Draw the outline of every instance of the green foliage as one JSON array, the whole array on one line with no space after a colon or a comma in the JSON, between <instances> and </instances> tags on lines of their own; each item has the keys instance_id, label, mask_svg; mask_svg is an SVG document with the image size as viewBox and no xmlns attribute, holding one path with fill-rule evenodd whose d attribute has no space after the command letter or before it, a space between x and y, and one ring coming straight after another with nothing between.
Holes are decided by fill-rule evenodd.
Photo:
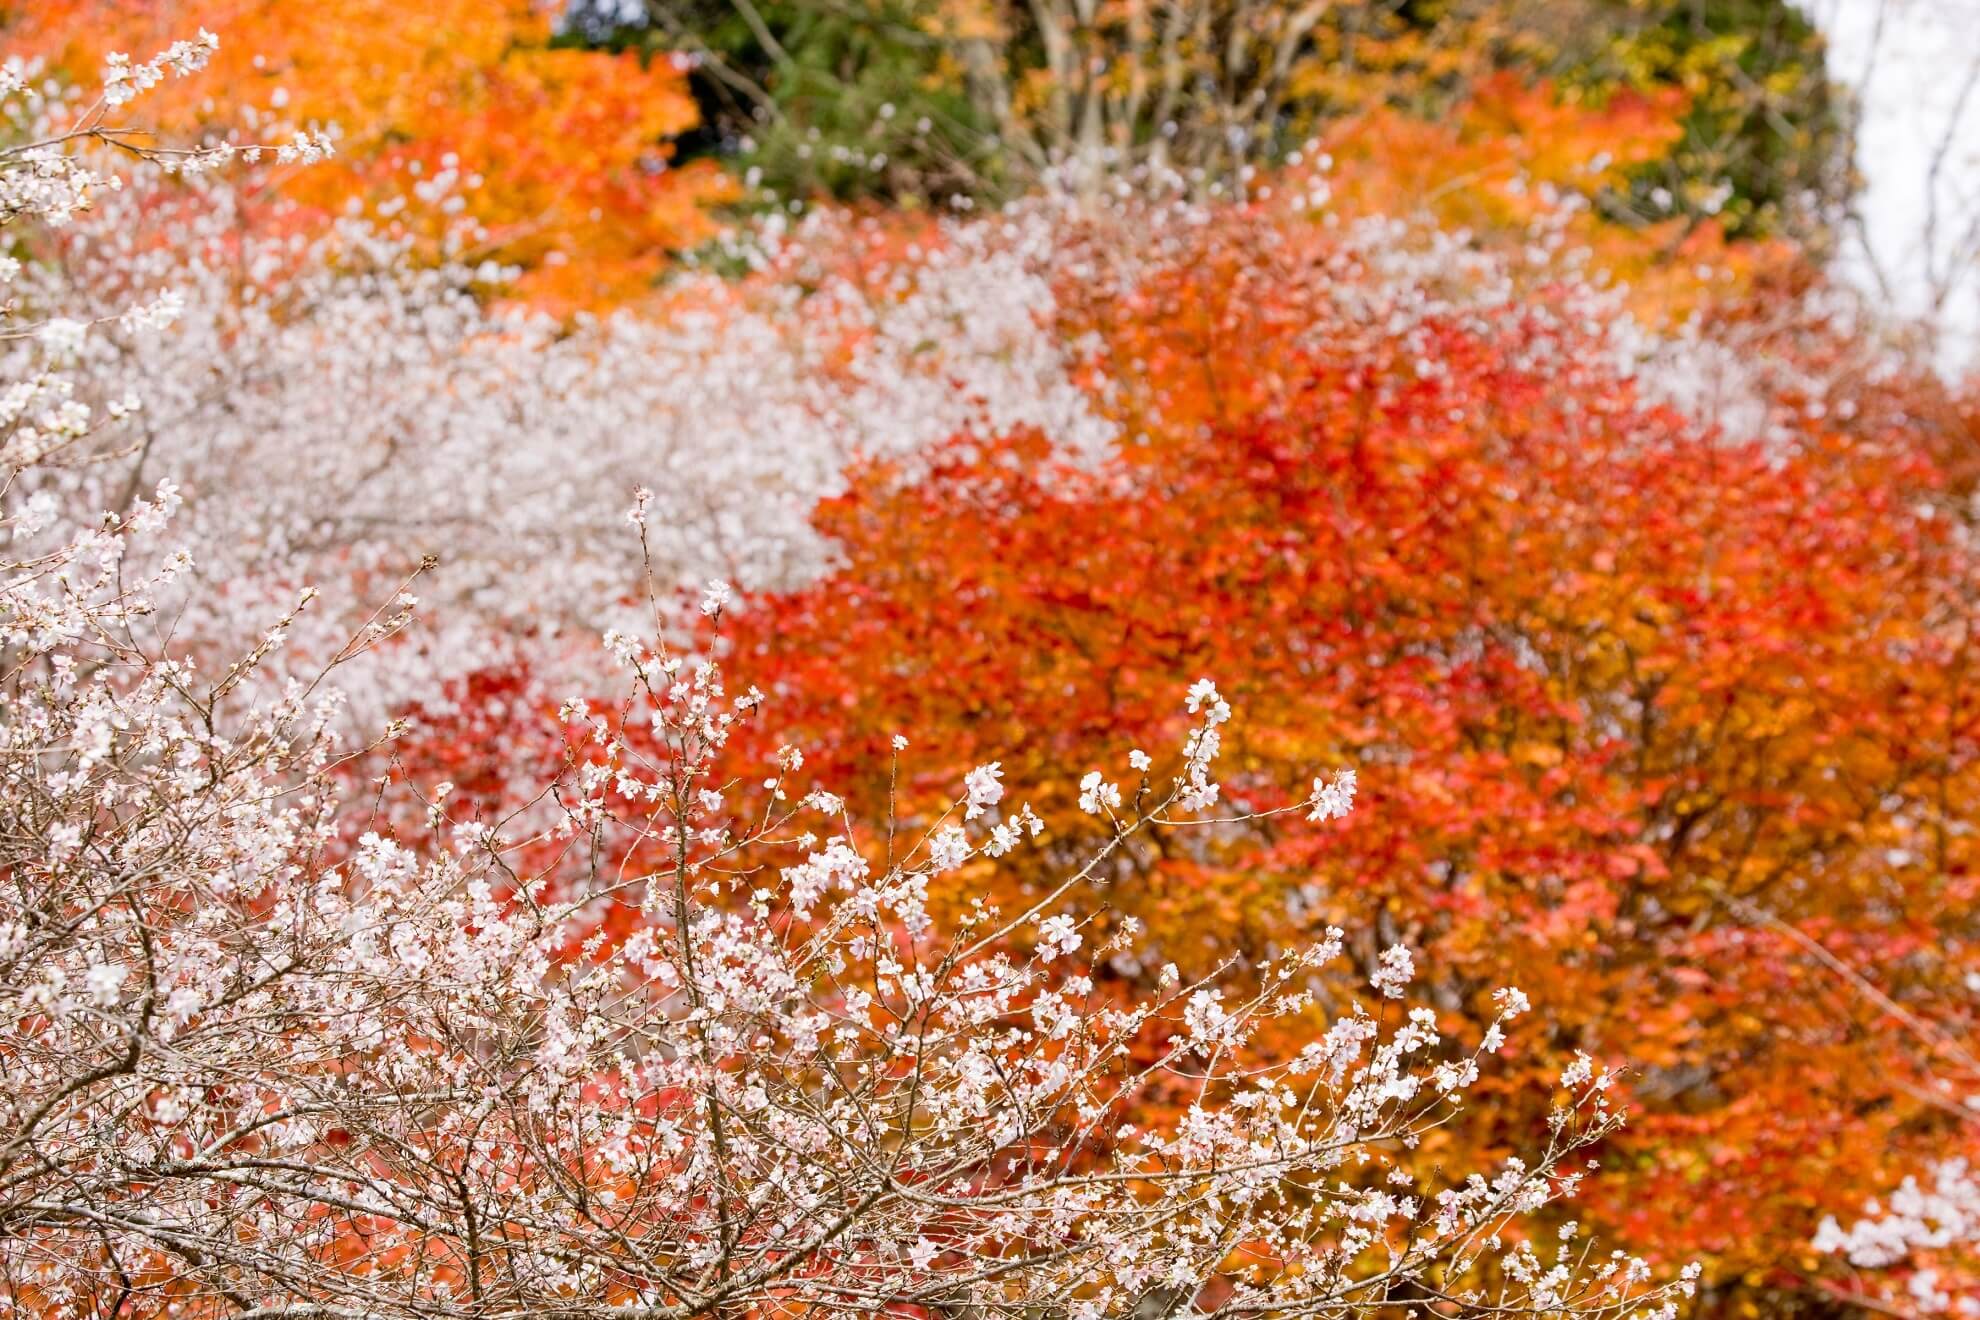
<instances>
[{"instance_id":1,"label":"green foliage","mask_svg":"<svg viewBox=\"0 0 1980 1320\"><path fill-rule=\"evenodd\" d=\"M1807 17L1786 0L1605 0L1593 36L1569 54L1567 78L1582 87L1680 87L1690 99L1682 140L1666 159L1639 171L1629 204L1646 217L1718 215L1735 238L1784 234L1811 238L1826 216L1853 190L1847 97L1826 78L1824 39Z\"/></svg>"},{"instance_id":2,"label":"green foliage","mask_svg":"<svg viewBox=\"0 0 1980 1320\"><path fill-rule=\"evenodd\" d=\"M933 37L918 37L913 14L897 4L735 3L730 0L659 1L639 22L615 21L596 6L574 5L570 28L585 40L621 48L686 52L697 59L690 81L703 113L703 127L679 142L683 157L716 157L746 180L780 198L876 199L909 207L991 192L999 180L1003 155L963 88L945 70L942 47Z\"/></svg>"},{"instance_id":3,"label":"green foliage","mask_svg":"<svg viewBox=\"0 0 1980 1320\"><path fill-rule=\"evenodd\" d=\"M1815 237L1851 187L1847 101L1825 76L1823 37L1789 0L1359 0L1333 6L1303 33L1273 113L1250 125L1253 157L1270 154L1332 119L1380 103L1438 116L1463 99L1471 78L1508 69L1555 80L1567 97L1598 103L1620 91L1682 90L1688 99L1681 140L1667 156L1635 170L1628 190L1609 199L1612 217L1629 223L1717 216L1733 237ZM577 0L567 27L575 39L651 52L686 52L698 60L692 81L705 126L680 144L683 157L713 156L775 196L922 205L960 195L995 198L1028 183L1038 145L999 141L998 130L1051 100L1045 43L1027 6L921 0L648 0L645 11L615 12L609 0ZM1196 0L1205 18L1203 50L1222 49L1232 32L1278 32L1299 6L1250 0ZM1111 94L1152 69L1125 67L1118 30L1092 47L1112 51L1117 63L1074 97ZM1199 102L1248 95L1212 64L1193 70L1189 97ZM1127 129L1135 143L1147 143L1164 130L1152 120Z\"/></svg>"}]
</instances>

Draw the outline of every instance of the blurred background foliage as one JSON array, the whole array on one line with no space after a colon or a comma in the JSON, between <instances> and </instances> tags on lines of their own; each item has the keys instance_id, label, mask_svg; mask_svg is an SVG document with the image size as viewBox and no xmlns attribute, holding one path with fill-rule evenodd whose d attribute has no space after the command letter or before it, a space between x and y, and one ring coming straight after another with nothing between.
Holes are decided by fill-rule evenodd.
<instances>
[{"instance_id":1,"label":"blurred background foliage","mask_svg":"<svg viewBox=\"0 0 1980 1320\"><path fill-rule=\"evenodd\" d=\"M1290 0L669 0L577 0L564 26L564 41L647 54L690 52L702 125L678 144L684 157L718 159L781 199L826 197L912 207L956 198L996 202L1034 184L1043 169L1088 161L1159 163L1183 171L1207 191L1230 186L1244 166L1280 163L1330 126L1384 109L1435 120L1463 110L1483 82L1505 73L1597 112L1619 94L1667 105L1681 131L1656 158L1638 162L1600 200L1608 215L1627 221L1718 218L1729 236L1815 238L1851 192L1848 98L1826 78L1821 33L1787 0L1366 0L1305 4Z\"/></svg>"},{"instance_id":2,"label":"blurred background foliage","mask_svg":"<svg viewBox=\"0 0 1980 1320\"><path fill-rule=\"evenodd\" d=\"M1585 212L1573 236L1617 280L1667 283L1679 265L1751 271L1784 248L1820 262L1853 191L1850 98L1826 76L1822 35L1789 0L572 0L435 0L415 14L388 0L0 0L9 47L71 74L91 73L108 50L160 49L193 22L225 34L220 71L237 99L170 91L155 99L158 128L264 135L280 125L332 127L340 163L285 184L284 195L313 206L392 205L410 181L433 197L402 215L453 232L457 211L475 220L473 250L522 270L520 293L558 312L622 304L666 280L678 256L719 235L724 211L836 201L902 213L997 204L1034 188L1048 175L1089 192L1117 186L1143 169L1172 174L1200 198L1270 185L1276 167L1319 164L1337 211L1424 214L1487 239L1525 242L1528 225L1562 196ZM1683 316L1694 301L1660 292L1641 307Z\"/></svg>"}]
</instances>

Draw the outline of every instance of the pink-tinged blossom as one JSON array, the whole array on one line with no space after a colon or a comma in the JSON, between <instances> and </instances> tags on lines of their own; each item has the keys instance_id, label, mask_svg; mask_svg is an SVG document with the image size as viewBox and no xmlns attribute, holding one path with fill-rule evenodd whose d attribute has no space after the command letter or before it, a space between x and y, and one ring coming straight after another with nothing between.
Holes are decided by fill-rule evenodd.
<instances>
[{"instance_id":1,"label":"pink-tinged blossom","mask_svg":"<svg viewBox=\"0 0 1980 1320\"><path fill-rule=\"evenodd\" d=\"M1413 955L1407 947L1393 944L1380 955L1377 968L1370 978L1372 986L1386 998L1400 999L1415 976Z\"/></svg>"},{"instance_id":2,"label":"pink-tinged blossom","mask_svg":"<svg viewBox=\"0 0 1980 1320\"><path fill-rule=\"evenodd\" d=\"M957 826L945 826L936 832L930 842L929 851L930 865L936 873L951 871L962 865L971 855L972 849L964 832Z\"/></svg>"},{"instance_id":3,"label":"pink-tinged blossom","mask_svg":"<svg viewBox=\"0 0 1980 1320\"><path fill-rule=\"evenodd\" d=\"M709 582L704 589L699 606L700 613L707 617L716 617L733 602L733 593L728 583L717 579Z\"/></svg>"},{"instance_id":4,"label":"pink-tinged blossom","mask_svg":"<svg viewBox=\"0 0 1980 1320\"><path fill-rule=\"evenodd\" d=\"M1079 786L1078 807L1084 812L1095 815L1120 808L1122 801L1118 785L1105 781L1100 771L1094 770L1082 777Z\"/></svg>"},{"instance_id":5,"label":"pink-tinged blossom","mask_svg":"<svg viewBox=\"0 0 1980 1320\"><path fill-rule=\"evenodd\" d=\"M1312 781L1311 810L1306 819L1317 822L1343 818L1352 810L1357 786L1356 772L1351 768L1340 770L1331 780L1316 778Z\"/></svg>"},{"instance_id":6,"label":"pink-tinged blossom","mask_svg":"<svg viewBox=\"0 0 1980 1320\"><path fill-rule=\"evenodd\" d=\"M1004 796L1000 763L992 762L972 769L965 777L965 820L973 820L997 805Z\"/></svg>"},{"instance_id":7,"label":"pink-tinged blossom","mask_svg":"<svg viewBox=\"0 0 1980 1320\"><path fill-rule=\"evenodd\" d=\"M1076 952L1081 945L1082 939L1075 921L1067 914L1058 914L1046 919L1040 926L1037 950L1041 961L1049 962L1060 956L1068 956Z\"/></svg>"}]
</instances>

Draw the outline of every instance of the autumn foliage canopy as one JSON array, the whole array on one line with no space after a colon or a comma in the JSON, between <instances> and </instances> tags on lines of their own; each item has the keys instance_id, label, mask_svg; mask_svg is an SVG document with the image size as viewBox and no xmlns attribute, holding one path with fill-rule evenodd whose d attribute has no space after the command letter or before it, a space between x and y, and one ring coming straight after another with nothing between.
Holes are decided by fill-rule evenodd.
<instances>
[{"instance_id":1,"label":"autumn foliage canopy","mask_svg":"<svg viewBox=\"0 0 1980 1320\"><path fill-rule=\"evenodd\" d=\"M1247 802L1296 799L1311 765L1356 765L1369 817L1334 836L1232 840L1231 852L1141 853L1094 901L1145 921L1160 947L1187 967L1266 952L1330 924L1426 949L1444 1013L1489 1013L1489 987L1515 975L1543 1007L1551 1031L1519 1056L1540 1082L1577 1048L1631 1061L1632 1125L1616 1143L1588 1214L1676 1253L1706 1253L1731 1277L1779 1287L1815 1263L1802 1244L1837 1200L1874 1195L1899 1150L1929 1164L1963 1128L1946 1070L1963 1071L1974 864L1962 805L1976 789L1975 710L1967 686L1975 569L1962 484L1942 459L1965 438L1925 380L1776 400L1766 423L1689 416L1609 366L1617 348L1591 307L1558 290L1482 305L1379 272L1378 254L1250 217L1220 217L1143 255L1131 295L1065 298L1068 336L1095 336L1125 440L1119 465L1094 474L1055 466L1036 444L956 443L905 487L879 472L819 514L846 560L810 590L763 599L743 616L740 664L783 701L778 731L851 773L900 729L915 729L928 784L992 754L1037 798L1073 797L1072 769L1172 736L1162 694L1195 673L1234 674L1234 701L1290 717L1231 730ZM1089 234L1097 263L1118 236Z\"/></svg>"}]
</instances>

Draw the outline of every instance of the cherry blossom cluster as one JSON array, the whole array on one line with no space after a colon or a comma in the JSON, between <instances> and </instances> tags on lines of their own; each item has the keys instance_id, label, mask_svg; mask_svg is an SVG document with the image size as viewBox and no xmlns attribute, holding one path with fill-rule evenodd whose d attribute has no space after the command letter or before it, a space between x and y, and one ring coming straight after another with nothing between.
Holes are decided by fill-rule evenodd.
<instances>
[{"instance_id":1,"label":"cherry blossom cluster","mask_svg":"<svg viewBox=\"0 0 1980 1320\"><path fill-rule=\"evenodd\" d=\"M374 660L376 709L433 696L444 679L501 662L537 640L568 664L565 633L613 626L641 575L616 509L635 484L655 491L648 519L654 571L673 583L718 576L753 590L804 582L832 560L811 516L861 463L910 468L919 455L956 435L1043 434L1068 461L1095 464L1111 449L1116 429L1074 379L1077 351L1047 333L1055 311L1041 244L1022 251L971 228L891 265L876 285L836 272L796 272L775 249L829 246L827 236L760 234L753 259L780 269L750 282L687 276L641 312L566 321L496 304L508 272L469 259L470 233L436 260L377 217L348 217L299 238L294 225L251 222L227 181L203 179L194 189L130 187L61 234L50 262L29 266L18 281L24 306L69 309L59 328L69 396L104 409L141 396L144 411L94 447L101 461L39 480L72 514L117 507L132 487L170 474L187 504L175 531L195 557L181 630L208 640L238 640L249 621L308 582L395 577L430 553L440 564L426 587L448 606L417 642ZM326 614L297 638L298 654L317 659L340 642L348 618ZM443 208L467 179L424 179L415 204ZM14 376L44 345L18 347L4 368ZM136 299L157 310L140 317L123 312Z\"/></svg>"},{"instance_id":2,"label":"cherry blossom cluster","mask_svg":"<svg viewBox=\"0 0 1980 1320\"><path fill-rule=\"evenodd\" d=\"M236 160L257 161L266 153L280 163L310 163L327 157L334 150L330 139L319 131L302 131L275 147L225 142L193 147L161 147L145 130L116 123L110 117L170 77L188 77L204 68L218 47L218 37L202 28L195 38L176 42L147 60L135 62L123 52L108 55L98 96L78 109L36 83L32 69L17 59L0 64L0 114L21 142L0 151L0 223L28 217L57 226L67 225L102 195L123 188L126 176L103 168L97 160L72 148L84 142L112 149L164 174L191 175L209 172Z\"/></svg>"},{"instance_id":3,"label":"cherry blossom cluster","mask_svg":"<svg viewBox=\"0 0 1980 1320\"><path fill-rule=\"evenodd\" d=\"M1093 919L1066 905L1134 835L1196 828L1188 801L1216 800L1205 739L1231 712L1198 687L1198 723L1166 779L1150 763L1114 837L1021 912L982 905L944 932L927 909L934 878L994 858L1047 828L1028 807L1007 808L996 765L972 772L945 814L901 826L884 855L854 831L837 796L796 784L803 756L786 748L759 783L725 748L763 698L727 695L715 664L618 636L608 642L633 691L618 713L569 703L566 765L537 811L457 817L436 785L424 837L359 834L325 775L335 751L324 700L307 693L228 717L241 666L202 686L185 663L46 632L20 645L22 717L7 733L5 1007L10 1078L0 1169L0 1309L42 1316L171 1305L255 1316L686 1316L773 1306L848 1316L912 1304L1015 1316L1053 1305L1093 1318L1184 1307L1205 1315L1343 1315L1407 1297L1544 1315L1669 1315L1688 1288L1567 1234L1543 1248L1520 1224L1578 1186L1586 1152L1620 1124L1603 1071L1577 1062L1539 1150L1469 1177L1440 1177L1411 1164L1418 1139L1449 1121L1525 1001L1505 991L1490 1035L1469 1045L1443 1037L1434 1010L1381 1008L1406 994L1411 959L1392 949L1375 979L1376 1007L1322 1000L1318 971L1341 956L1341 931L1254 968L1191 981L1166 968L1145 995L1100 996L1087 952ZM69 607L71 623L109 629L129 603L114 595ZM1277 1052L1257 1040L1290 1025L1309 1043ZM84 676L65 661L96 652L124 662ZM1124 932L1097 942L1093 958L1128 947Z\"/></svg>"},{"instance_id":4,"label":"cherry blossom cluster","mask_svg":"<svg viewBox=\"0 0 1980 1320\"><path fill-rule=\"evenodd\" d=\"M1900 1277L1901 1304L1922 1314L1980 1315L1980 1298L1971 1287L1973 1253L1980 1244L1980 1184L1964 1159L1949 1159L1932 1169L1929 1184L1909 1177L1882 1202L1872 1201L1862 1215L1845 1228L1833 1216L1824 1220L1813 1244L1820 1253L1843 1256L1851 1265L1867 1271L1883 1271L1903 1265ZM1965 1263L1949 1271L1942 1268L1948 1261Z\"/></svg>"}]
</instances>

